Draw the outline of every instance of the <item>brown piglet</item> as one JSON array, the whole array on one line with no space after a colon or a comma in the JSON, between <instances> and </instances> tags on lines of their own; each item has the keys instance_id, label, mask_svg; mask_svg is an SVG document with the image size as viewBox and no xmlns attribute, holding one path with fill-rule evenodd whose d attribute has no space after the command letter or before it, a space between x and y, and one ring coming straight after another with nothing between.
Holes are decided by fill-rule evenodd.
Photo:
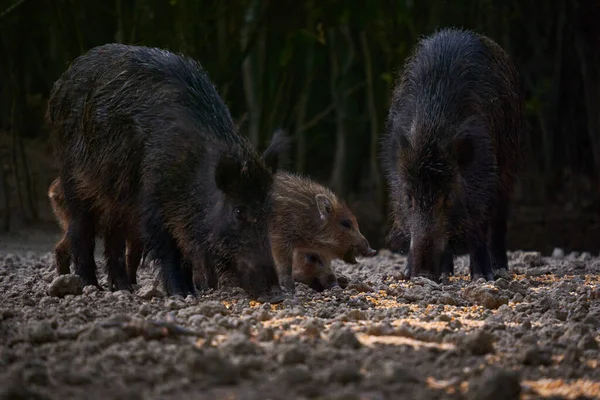
<instances>
[{"instance_id":1,"label":"brown piglet","mask_svg":"<svg viewBox=\"0 0 600 400\"><path fill-rule=\"evenodd\" d=\"M331 260L340 259L350 263L356 263L355 255L370 257L376 254L360 231L356 218L343 200L339 199L333 191L305 177L295 174L281 171L276 173L272 195L273 207L269 220L269 229L272 251L277 268L280 285L289 292L295 292L294 279L316 287L316 280L325 289L337 284L336 280L331 278ZM312 254L318 256L313 259Z\"/></svg>"}]
</instances>

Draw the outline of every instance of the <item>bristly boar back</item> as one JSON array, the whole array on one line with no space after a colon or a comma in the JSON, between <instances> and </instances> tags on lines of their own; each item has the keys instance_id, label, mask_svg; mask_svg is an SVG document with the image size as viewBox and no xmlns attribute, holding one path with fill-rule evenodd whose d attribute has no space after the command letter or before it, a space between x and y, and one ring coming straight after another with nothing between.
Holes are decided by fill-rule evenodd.
<instances>
[{"instance_id":1,"label":"bristly boar back","mask_svg":"<svg viewBox=\"0 0 600 400\"><path fill-rule=\"evenodd\" d=\"M49 99L47 117L68 211L72 218L68 231L76 271L87 284L97 284L93 254L94 226L91 210L100 210L107 218L107 237L111 238L106 256L108 272L126 278L122 265L124 241L119 229L131 221L139 224L146 251L161 267L164 284L168 294L194 293L190 263L204 258L204 266L224 280L241 285L253 296L279 289L270 248L267 225L272 183L277 160L272 151L267 163L236 130L229 111L201 65L192 59L162 49L116 44L108 44L94 48L76 59L55 84Z\"/></svg>"}]
</instances>

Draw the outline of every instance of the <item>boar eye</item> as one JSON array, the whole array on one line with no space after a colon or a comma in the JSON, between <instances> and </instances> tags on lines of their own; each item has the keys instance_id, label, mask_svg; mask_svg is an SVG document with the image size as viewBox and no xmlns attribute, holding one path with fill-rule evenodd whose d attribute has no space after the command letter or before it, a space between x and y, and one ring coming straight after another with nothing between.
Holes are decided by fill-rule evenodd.
<instances>
[{"instance_id":1,"label":"boar eye","mask_svg":"<svg viewBox=\"0 0 600 400\"><path fill-rule=\"evenodd\" d=\"M245 219L245 215L244 210L240 207L236 207L234 210L234 215L236 219L241 221Z\"/></svg>"},{"instance_id":2,"label":"boar eye","mask_svg":"<svg viewBox=\"0 0 600 400\"><path fill-rule=\"evenodd\" d=\"M352 222L348 219L346 219L341 221L341 225L345 228L350 229L352 229Z\"/></svg>"},{"instance_id":3,"label":"boar eye","mask_svg":"<svg viewBox=\"0 0 600 400\"><path fill-rule=\"evenodd\" d=\"M307 260L309 263L316 264L318 261L317 256L313 254L309 254L308 256L307 254Z\"/></svg>"}]
</instances>

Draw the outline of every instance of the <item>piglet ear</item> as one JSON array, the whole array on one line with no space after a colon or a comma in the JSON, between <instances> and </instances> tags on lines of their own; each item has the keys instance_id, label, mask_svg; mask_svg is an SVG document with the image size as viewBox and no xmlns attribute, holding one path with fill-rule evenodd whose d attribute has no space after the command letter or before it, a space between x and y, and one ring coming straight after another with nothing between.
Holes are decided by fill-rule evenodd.
<instances>
[{"instance_id":1,"label":"piglet ear","mask_svg":"<svg viewBox=\"0 0 600 400\"><path fill-rule=\"evenodd\" d=\"M460 133L452 139L451 146L451 151L460 169L463 169L467 167L473 162L475 153L474 143L473 136L468 133Z\"/></svg>"},{"instance_id":2,"label":"piglet ear","mask_svg":"<svg viewBox=\"0 0 600 400\"><path fill-rule=\"evenodd\" d=\"M332 211L332 205L330 201L325 194L316 194L315 199L320 216L321 220L326 220L330 215Z\"/></svg>"},{"instance_id":3,"label":"piglet ear","mask_svg":"<svg viewBox=\"0 0 600 400\"><path fill-rule=\"evenodd\" d=\"M240 162L228 154L222 154L219 159L215 171L215 181L218 189L228 195L233 195L235 192L237 187L239 187L241 178L242 166Z\"/></svg>"}]
</instances>

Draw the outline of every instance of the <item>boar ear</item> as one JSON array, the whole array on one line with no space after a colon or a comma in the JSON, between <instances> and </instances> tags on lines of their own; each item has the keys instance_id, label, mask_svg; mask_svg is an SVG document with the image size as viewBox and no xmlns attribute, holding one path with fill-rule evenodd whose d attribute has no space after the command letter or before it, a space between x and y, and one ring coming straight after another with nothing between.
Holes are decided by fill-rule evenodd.
<instances>
[{"instance_id":1,"label":"boar ear","mask_svg":"<svg viewBox=\"0 0 600 400\"><path fill-rule=\"evenodd\" d=\"M475 153L473 137L468 133L460 133L452 139L451 146L451 151L458 164L459 168L463 169L469 166L472 162L474 158Z\"/></svg>"},{"instance_id":2,"label":"boar ear","mask_svg":"<svg viewBox=\"0 0 600 400\"><path fill-rule=\"evenodd\" d=\"M262 156L266 166L274 173L282 166L285 156L289 149L291 141L283 129L277 129L274 133L270 143L263 153Z\"/></svg>"},{"instance_id":3,"label":"boar ear","mask_svg":"<svg viewBox=\"0 0 600 400\"><path fill-rule=\"evenodd\" d=\"M332 211L332 206L330 201L325 194L317 194L315 197L316 202L318 210L319 210L320 218L323 220L327 219Z\"/></svg>"},{"instance_id":4,"label":"boar ear","mask_svg":"<svg viewBox=\"0 0 600 400\"><path fill-rule=\"evenodd\" d=\"M234 193L234 188L238 186L241 178L241 174L242 166L240 162L227 154L222 154L219 159L215 171L215 181L218 189L225 193L230 195Z\"/></svg>"}]
</instances>

